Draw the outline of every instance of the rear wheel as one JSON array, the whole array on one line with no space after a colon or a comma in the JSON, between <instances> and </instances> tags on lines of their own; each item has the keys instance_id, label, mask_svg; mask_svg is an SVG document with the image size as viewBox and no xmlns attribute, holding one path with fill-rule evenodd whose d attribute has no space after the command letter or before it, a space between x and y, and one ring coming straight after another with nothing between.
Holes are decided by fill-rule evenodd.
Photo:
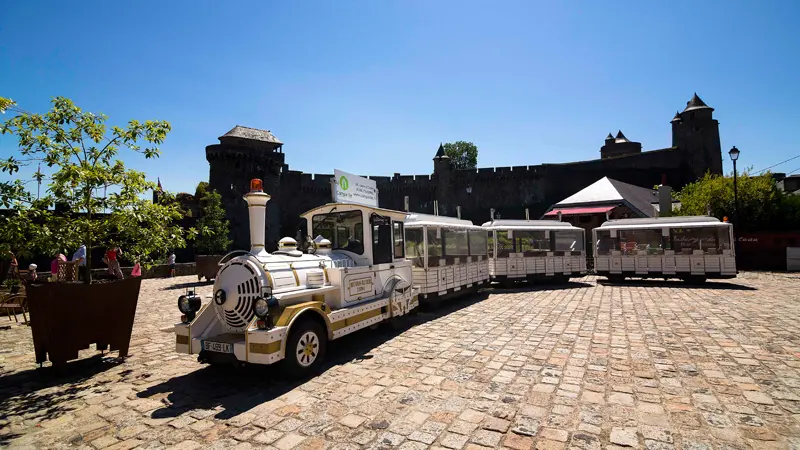
<instances>
[{"instance_id":1,"label":"rear wheel","mask_svg":"<svg viewBox=\"0 0 800 450\"><path fill-rule=\"evenodd\" d=\"M285 370L288 375L296 377L300 377L309 375L317 371L320 366L325 353L327 342L327 335L323 327L315 321L311 320L304 320L292 326L286 345L286 353L283 361Z\"/></svg>"}]
</instances>

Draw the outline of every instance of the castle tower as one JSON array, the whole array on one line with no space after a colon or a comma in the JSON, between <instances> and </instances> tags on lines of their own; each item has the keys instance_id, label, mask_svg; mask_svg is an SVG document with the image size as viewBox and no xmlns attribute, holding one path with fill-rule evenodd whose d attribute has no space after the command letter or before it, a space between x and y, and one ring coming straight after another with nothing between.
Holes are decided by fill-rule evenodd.
<instances>
[{"instance_id":1,"label":"castle tower","mask_svg":"<svg viewBox=\"0 0 800 450\"><path fill-rule=\"evenodd\" d=\"M695 93L683 111L677 113L671 121L672 127L672 146L684 153L686 161L690 162L691 172L695 179L702 177L707 172L718 175L722 175L722 156L719 129L719 122L712 117L714 109L705 104L699 96Z\"/></svg>"},{"instance_id":2,"label":"castle tower","mask_svg":"<svg viewBox=\"0 0 800 450\"><path fill-rule=\"evenodd\" d=\"M434 198L438 203L439 215L448 215L448 207L447 203L448 199L453 199L450 195L451 185L451 181L453 174L453 169L450 158L445 152L441 143L433 159L434 163L434 172L432 178L436 180L435 185Z\"/></svg>"},{"instance_id":3,"label":"castle tower","mask_svg":"<svg viewBox=\"0 0 800 450\"><path fill-rule=\"evenodd\" d=\"M605 140L605 144L601 148L601 159L638 154L642 153L642 144L638 142L630 141L619 129L616 137L612 137L611 133L609 133Z\"/></svg>"},{"instance_id":4,"label":"castle tower","mask_svg":"<svg viewBox=\"0 0 800 450\"><path fill-rule=\"evenodd\" d=\"M210 164L209 187L220 194L226 211L226 218L231 222L231 237L233 241L233 249L249 248L249 226L247 205L241 198L248 192L250 179L257 178L263 179L263 190L275 200L280 194L280 176L285 164L282 149L283 143L268 130L250 128L237 125L228 132L218 138L220 143L206 146L206 158ZM268 204L266 215L266 248L273 248L280 237L280 219L279 202L273 201Z\"/></svg>"}]
</instances>

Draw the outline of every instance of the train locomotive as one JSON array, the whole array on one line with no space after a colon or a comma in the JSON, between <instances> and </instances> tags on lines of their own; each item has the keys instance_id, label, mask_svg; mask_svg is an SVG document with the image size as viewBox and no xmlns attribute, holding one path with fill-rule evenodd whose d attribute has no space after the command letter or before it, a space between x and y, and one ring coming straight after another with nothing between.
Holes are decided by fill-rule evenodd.
<instances>
[{"instance_id":1,"label":"train locomotive","mask_svg":"<svg viewBox=\"0 0 800 450\"><path fill-rule=\"evenodd\" d=\"M181 321L174 326L177 352L198 355L198 361L204 363L272 364L281 363L286 374L301 376L316 370L324 357L327 342L386 321L398 321L418 307L418 292L412 285L412 264L405 257L403 223L406 213L356 204L331 203L312 209L301 216L307 220L309 236L316 236L307 253L302 252L294 239L287 237L279 241L278 250L270 254L265 249L265 209L270 196L263 192L261 180L253 179L249 193L244 196L249 212L251 249L232 252L222 259L213 288L212 298L205 306L197 294L189 293L178 298Z\"/></svg>"}]
</instances>

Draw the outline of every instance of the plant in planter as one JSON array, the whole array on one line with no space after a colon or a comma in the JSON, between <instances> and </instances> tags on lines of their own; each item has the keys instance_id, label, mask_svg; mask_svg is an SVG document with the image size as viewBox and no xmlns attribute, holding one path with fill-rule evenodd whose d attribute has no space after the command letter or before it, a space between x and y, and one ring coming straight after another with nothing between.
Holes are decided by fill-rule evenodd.
<instances>
[{"instance_id":1,"label":"plant in planter","mask_svg":"<svg viewBox=\"0 0 800 450\"><path fill-rule=\"evenodd\" d=\"M35 197L27 190L27 182L17 179L0 184L0 205L15 212L0 219L0 246L15 247L42 254L54 254L56 250L86 245L86 267L93 266L92 249L118 246L145 265L164 255L168 249L184 247L187 232L173 224L181 215L172 202L154 204L144 196L156 185L147 180L144 173L126 168L119 155L122 150L143 154L146 159L160 156L158 145L162 143L171 127L166 121L131 121L124 127L106 125L106 116L83 111L66 98L59 97L52 100L52 109L44 114L34 114L17 108L13 102L0 97L0 109L17 113L4 123L0 131L18 137L19 155L0 161L0 171L12 175L25 166L39 164L49 168L49 184L44 196ZM81 283L34 283L26 289L30 308L37 362L44 362L47 353L54 364L76 358L78 351L95 342L100 350L109 345L124 357L127 353L141 279L134 277L123 280L92 282L91 270L86 270ZM46 178L38 170L33 180Z\"/></svg>"},{"instance_id":2,"label":"plant in planter","mask_svg":"<svg viewBox=\"0 0 800 450\"><path fill-rule=\"evenodd\" d=\"M202 183L198 187L197 192L203 194L200 198L202 214L197 224L198 232L195 242L196 264L198 280L204 277L208 280L215 278L219 262L230 247L232 241L229 237L229 222L226 218L220 194L212 190L207 190L207 186Z\"/></svg>"}]
</instances>

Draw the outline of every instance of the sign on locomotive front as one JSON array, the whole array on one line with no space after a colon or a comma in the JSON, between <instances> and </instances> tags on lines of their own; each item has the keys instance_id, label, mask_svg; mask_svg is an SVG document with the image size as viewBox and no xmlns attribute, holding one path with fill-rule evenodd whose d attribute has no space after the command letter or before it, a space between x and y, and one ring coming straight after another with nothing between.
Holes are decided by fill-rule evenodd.
<instances>
[{"instance_id":1,"label":"sign on locomotive front","mask_svg":"<svg viewBox=\"0 0 800 450\"><path fill-rule=\"evenodd\" d=\"M355 203L374 207L378 207L378 191L376 182L372 180L335 169L334 172L334 184L333 188L334 196L334 202L347 203Z\"/></svg>"}]
</instances>

